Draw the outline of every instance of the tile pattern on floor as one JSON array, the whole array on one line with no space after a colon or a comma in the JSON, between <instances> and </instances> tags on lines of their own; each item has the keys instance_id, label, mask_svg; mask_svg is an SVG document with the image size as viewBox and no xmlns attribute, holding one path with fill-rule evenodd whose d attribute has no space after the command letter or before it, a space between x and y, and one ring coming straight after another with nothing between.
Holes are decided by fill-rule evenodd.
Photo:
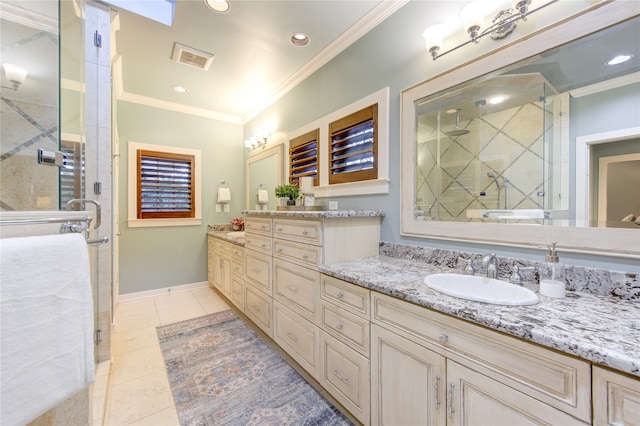
<instances>
[{"instance_id":1,"label":"tile pattern on floor","mask_svg":"<svg viewBox=\"0 0 640 426\"><path fill-rule=\"evenodd\" d=\"M112 334L112 357L113 361L109 385L104 426L140 425L169 426L179 425L156 333L155 327L230 309L223 298L210 288L205 287L192 290L170 293L154 297L119 303L116 310L116 319L117 331Z\"/></svg>"}]
</instances>

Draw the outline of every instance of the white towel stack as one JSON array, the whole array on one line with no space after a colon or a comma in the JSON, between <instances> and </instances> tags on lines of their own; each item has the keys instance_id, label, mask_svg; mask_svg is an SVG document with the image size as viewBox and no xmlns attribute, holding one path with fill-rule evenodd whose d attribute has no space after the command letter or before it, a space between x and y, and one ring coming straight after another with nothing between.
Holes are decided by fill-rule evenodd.
<instances>
[{"instance_id":1,"label":"white towel stack","mask_svg":"<svg viewBox=\"0 0 640 426\"><path fill-rule=\"evenodd\" d=\"M0 338L0 372L2 379L0 425L26 424L80 391L87 388L94 381L93 316L93 306L90 280L88 251L85 239L81 234L66 234L0 239L0 300L2 331Z\"/></svg>"},{"instance_id":2,"label":"white towel stack","mask_svg":"<svg viewBox=\"0 0 640 426\"><path fill-rule=\"evenodd\" d=\"M269 200L268 191L265 189L260 189L257 191L258 203L261 204L267 204Z\"/></svg>"},{"instance_id":3,"label":"white towel stack","mask_svg":"<svg viewBox=\"0 0 640 426\"><path fill-rule=\"evenodd\" d=\"M230 189L231 188L226 188L220 187L219 189L218 187L217 202L220 203L227 203L231 200Z\"/></svg>"}]
</instances>

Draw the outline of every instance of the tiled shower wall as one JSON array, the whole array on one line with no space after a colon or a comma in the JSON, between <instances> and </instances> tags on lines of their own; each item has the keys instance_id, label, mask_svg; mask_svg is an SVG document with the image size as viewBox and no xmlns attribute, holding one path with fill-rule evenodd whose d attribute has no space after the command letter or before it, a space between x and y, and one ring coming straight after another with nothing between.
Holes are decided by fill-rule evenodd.
<instances>
[{"instance_id":1,"label":"tiled shower wall","mask_svg":"<svg viewBox=\"0 0 640 426\"><path fill-rule=\"evenodd\" d=\"M545 113L543 103L530 103L496 113L478 117L459 124L470 133L458 136L451 136L441 133L438 141L438 128L423 122L418 126L416 203L420 210L431 211L431 217L441 220L468 221L467 209L544 209L544 180L545 130L549 139L551 133L552 113ZM487 176L488 171L498 177L499 191L493 179ZM438 142L440 144L440 170L437 165ZM506 207L504 183L504 178L508 179ZM551 178L547 172L547 181Z\"/></svg>"}]
</instances>

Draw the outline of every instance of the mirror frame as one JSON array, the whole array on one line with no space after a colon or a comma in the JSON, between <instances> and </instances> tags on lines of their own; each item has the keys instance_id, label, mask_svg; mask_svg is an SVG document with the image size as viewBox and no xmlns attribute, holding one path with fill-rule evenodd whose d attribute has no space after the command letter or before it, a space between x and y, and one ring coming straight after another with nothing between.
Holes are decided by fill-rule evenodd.
<instances>
[{"instance_id":1,"label":"mirror frame","mask_svg":"<svg viewBox=\"0 0 640 426\"><path fill-rule=\"evenodd\" d=\"M529 247L537 247L555 242L565 251L594 253L610 256L640 258L640 229L569 227L542 225L467 223L415 220L414 215L415 182L416 126L415 101L487 74L639 15L637 5L632 2L608 2L599 4L583 12L558 22L550 26L446 72L440 74L402 91L401 96L401 236L460 241L470 241L489 244Z\"/></svg>"},{"instance_id":2,"label":"mirror frame","mask_svg":"<svg viewBox=\"0 0 640 426\"><path fill-rule=\"evenodd\" d=\"M245 190L246 196L246 209L251 210L251 194L250 184L251 180L250 169L251 164L266 158L276 155L277 157L277 179L278 185L282 185L284 180L284 159L283 157L284 153L283 144L280 144L264 150L255 155L248 157L246 161L246 186ZM270 188L270 190L274 190L274 188ZM273 194L269 195L273 197Z\"/></svg>"}]
</instances>

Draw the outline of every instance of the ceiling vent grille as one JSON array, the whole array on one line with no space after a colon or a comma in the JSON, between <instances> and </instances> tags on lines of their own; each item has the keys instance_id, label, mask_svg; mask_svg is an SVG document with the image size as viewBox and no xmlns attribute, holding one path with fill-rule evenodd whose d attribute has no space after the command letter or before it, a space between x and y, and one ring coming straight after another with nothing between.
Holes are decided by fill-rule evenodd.
<instances>
[{"instance_id":1,"label":"ceiling vent grille","mask_svg":"<svg viewBox=\"0 0 640 426\"><path fill-rule=\"evenodd\" d=\"M208 70L214 57L214 55L175 42L171 59L176 62L204 70Z\"/></svg>"}]
</instances>

